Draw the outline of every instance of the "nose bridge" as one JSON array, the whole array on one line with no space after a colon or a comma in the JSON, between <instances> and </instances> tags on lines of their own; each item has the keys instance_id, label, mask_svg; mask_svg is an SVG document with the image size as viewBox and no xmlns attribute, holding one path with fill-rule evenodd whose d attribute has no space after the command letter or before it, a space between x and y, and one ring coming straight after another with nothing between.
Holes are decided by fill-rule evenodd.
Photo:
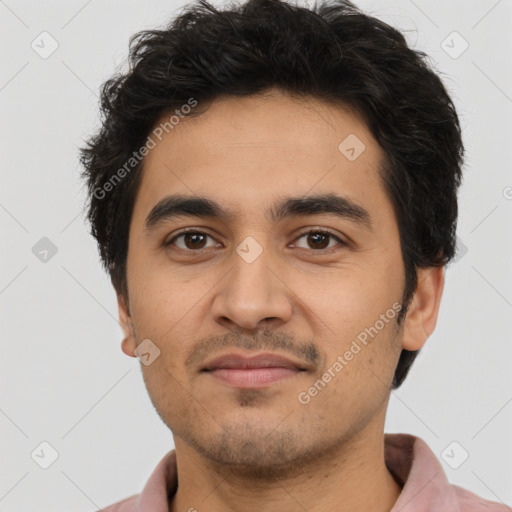
<instances>
[{"instance_id":1,"label":"nose bridge","mask_svg":"<svg viewBox=\"0 0 512 512\"><path fill-rule=\"evenodd\" d=\"M214 300L213 313L218 321L223 321L227 319L245 328L255 328L261 320L278 319L285 321L289 318L292 308L286 288L274 274L275 272L271 251L266 245L262 235L257 239L249 235L238 245L232 255L232 268Z\"/></svg>"},{"instance_id":2,"label":"nose bridge","mask_svg":"<svg viewBox=\"0 0 512 512\"><path fill-rule=\"evenodd\" d=\"M270 252L268 248L264 249L254 238L248 236L236 249L236 254L233 255L233 267L232 276L230 280L230 286L235 293L244 292L242 295L246 295L244 288L253 291L252 295L263 298L270 293L270 289L273 285L269 268L271 264L270 259Z\"/></svg>"}]
</instances>

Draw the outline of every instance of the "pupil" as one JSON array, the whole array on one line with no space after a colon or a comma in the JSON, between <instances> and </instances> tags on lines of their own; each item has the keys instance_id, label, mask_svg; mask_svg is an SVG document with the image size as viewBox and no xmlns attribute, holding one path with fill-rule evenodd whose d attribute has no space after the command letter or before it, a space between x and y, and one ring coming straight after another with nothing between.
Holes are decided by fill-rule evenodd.
<instances>
[{"instance_id":1,"label":"pupil","mask_svg":"<svg viewBox=\"0 0 512 512\"><path fill-rule=\"evenodd\" d=\"M310 235L310 241L312 238L319 237L323 238L324 242L327 241L328 237L329 236L319 233L317 233L313 235ZM320 245L322 246L319 248L317 243L317 248L323 249L324 248L328 245L328 243L324 243ZM315 242L312 243L315 244ZM318 241L318 238L317 239Z\"/></svg>"},{"instance_id":2,"label":"pupil","mask_svg":"<svg viewBox=\"0 0 512 512\"><path fill-rule=\"evenodd\" d=\"M191 244L197 248L199 246L196 242L199 240L197 239L203 238L204 240L204 236L201 234L187 234L186 237L186 245L188 245L188 243L191 239L194 240Z\"/></svg>"}]
</instances>

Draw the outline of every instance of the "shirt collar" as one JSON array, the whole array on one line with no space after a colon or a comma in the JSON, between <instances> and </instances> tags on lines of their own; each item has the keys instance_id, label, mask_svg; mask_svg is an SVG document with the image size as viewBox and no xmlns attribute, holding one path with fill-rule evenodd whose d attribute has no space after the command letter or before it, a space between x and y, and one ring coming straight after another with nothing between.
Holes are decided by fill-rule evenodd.
<instances>
[{"instance_id":1,"label":"shirt collar","mask_svg":"<svg viewBox=\"0 0 512 512\"><path fill-rule=\"evenodd\" d=\"M450 512L461 512L456 492L449 482L442 466L428 445L420 438L407 434L384 434L384 443L385 461L388 469L403 488L401 493L391 512L435 512L441 510L450 510Z\"/></svg>"}]
</instances>

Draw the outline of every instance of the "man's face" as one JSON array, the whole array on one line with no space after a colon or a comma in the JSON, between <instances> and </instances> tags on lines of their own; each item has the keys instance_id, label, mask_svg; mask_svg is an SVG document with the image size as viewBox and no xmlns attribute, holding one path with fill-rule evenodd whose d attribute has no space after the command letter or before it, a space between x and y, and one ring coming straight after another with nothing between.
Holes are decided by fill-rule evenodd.
<instances>
[{"instance_id":1,"label":"man's face","mask_svg":"<svg viewBox=\"0 0 512 512\"><path fill-rule=\"evenodd\" d=\"M207 112L196 118L183 119L148 153L130 227L127 269L131 337L123 345L129 353L146 338L159 348L160 356L142 368L146 386L157 411L174 434L176 444L185 443L215 462L264 469L299 462L306 456L324 454L367 427L382 430L391 382L400 353L403 332L397 326L398 309L405 284L397 221L378 172L383 156L382 150L356 114L314 100L299 102L274 90L274 95L216 100ZM149 229L145 220L158 202L176 193L189 198L206 197L231 215L225 218L204 215L154 216ZM267 370L226 370L205 370L216 357L233 354L246 357L264 353L278 354L290 360L292 368ZM336 211L313 212L310 204L273 218L270 210L283 201L329 195L348 200ZM185 229L195 232L177 237Z\"/></svg>"}]
</instances>

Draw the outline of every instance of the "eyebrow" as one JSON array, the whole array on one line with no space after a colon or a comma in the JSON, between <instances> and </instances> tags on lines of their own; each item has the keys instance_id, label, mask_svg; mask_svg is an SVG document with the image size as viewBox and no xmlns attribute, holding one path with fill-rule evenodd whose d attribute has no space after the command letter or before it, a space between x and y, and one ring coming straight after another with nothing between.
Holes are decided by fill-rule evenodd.
<instances>
[{"instance_id":1,"label":"eyebrow","mask_svg":"<svg viewBox=\"0 0 512 512\"><path fill-rule=\"evenodd\" d=\"M266 218L275 223L279 222L286 218L311 215L332 214L340 218L348 220L372 232L372 220L368 211L363 207L347 197L334 194L322 194L320 195L291 197L280 200L265 212ZM175 194L163 198L154 206L146 218L145 225L145 231L151 231L164 222L177 218L191 216L218 219L224 222L232 221L236 215L231 211L226 209L210 198Z\"/></svg>"}]
</instances>

